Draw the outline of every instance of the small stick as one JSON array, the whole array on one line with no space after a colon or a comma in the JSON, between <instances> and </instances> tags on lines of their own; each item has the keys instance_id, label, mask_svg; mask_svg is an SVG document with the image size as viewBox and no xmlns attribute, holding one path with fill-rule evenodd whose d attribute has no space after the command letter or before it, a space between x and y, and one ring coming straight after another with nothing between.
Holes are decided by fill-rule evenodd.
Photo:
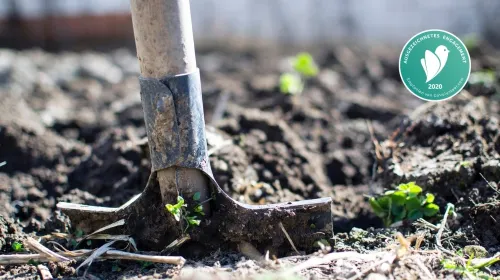
<instances>
[{"instance_id":1,"label":"small stick","mask_svg":"<svg viewBox=\"0 0 500 280\"><path fill-rule=\"evenodd\" d=\"M143 255L135 253L130 253L117 250L109 250L98 258L103 259L118 259L142 261L146 261L176 265L183 265L185 261L184 257L168 256L157 256ZM31 261L38 262L48 262L53 260L43 254L15 254L11 255L0 255L0 265L10 265L27 264ZM69 251L67 252L61 252L61 255L76 260L83 260L95 250L82 249L84 250Z\"/></svg>"},{"instance_id":2,"label":"small stick","mask_svg":"<svg viewBox=\"0 0 500 280\"><path fill-rule=\"evenodd\" d=\"M492 189L498 194L500 194L500 191L496 188L493 187L488 180L484 177L482 173L479 173L479 174L486 182L488 186Z\"/></svg>"},{"instance_id":3,"label":"small stick","mask_svg":"<svg viewBox=\"0 0 500 280\"><path fill-rule=\"evenodd\" d=\"M279 225L281 229L285 235L295 252L299 255L301 255L295 246L291 238L286 230L283 225L282 222L279 222Z\"/></svg>"}]
</instances>

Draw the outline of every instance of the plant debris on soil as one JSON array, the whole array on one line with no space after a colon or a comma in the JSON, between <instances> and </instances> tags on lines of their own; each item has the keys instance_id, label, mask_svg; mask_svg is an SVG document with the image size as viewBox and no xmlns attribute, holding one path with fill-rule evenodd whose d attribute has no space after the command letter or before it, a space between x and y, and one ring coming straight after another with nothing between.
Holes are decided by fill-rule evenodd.
<instances>
[{"instance_id":1,"label":"plant debris on soil","mask_svg":"<svg viewBox=\"0 0 500 280\"><path fill-rule=\"evenodd\" d=\"M307 80L301 94L289 95L280 92L280 78L286 55L264 50L235 51L229 50L202 50L197 57L201 73L210 162L216 179L222 188L236 200L251 204L263 204L326 197L333 198L334 237L312 249L313 255L299 255L290 247L290 255L270 256L242 242L239 251L202 252L187 242L182 251L187 263L183 266L126 260L94 260L89 268L77 270L83 260L12 265L0 265L0 279L45 279L49 276L70 279L85 276L92 279L151 279L176 277L183 279L403 279L461 278L500 275L500 267L494 264L480 271L470 270L459 261L493 257L500 249L500 139L498 77L500 53L483 42L470 50L473 72L490 71L494 81L473 81L460 94L445 102L426 103L411 95L401 83L398 70L399 49L388 47L337 46L312 53L318 66L318 75ZM105 53L49 53L38 50L19 51L0 49L0 163L6 162L0 168L0 255L36 253L25 245L30 236L52 251L96 249L106 244L105 240L83 239L85 235L54 207L58 201L117 207L142 191L150 175L150 164L138 83L139 69L134 52L123 49ZM441 213L426 221L402 222L386 228L370 207L367 198L415 181L424 191L433 193ZM120 240L111 246L118 250L133 249L129 243ZM455 210L442 225L447 203L455 204ZM444 268L443 260L457 261L457 269ZM479 248L483 256L465 253L464 248ZM137 252L152 255L169 254L158 247L158 252Z\"/></svg>"}]
</instances>

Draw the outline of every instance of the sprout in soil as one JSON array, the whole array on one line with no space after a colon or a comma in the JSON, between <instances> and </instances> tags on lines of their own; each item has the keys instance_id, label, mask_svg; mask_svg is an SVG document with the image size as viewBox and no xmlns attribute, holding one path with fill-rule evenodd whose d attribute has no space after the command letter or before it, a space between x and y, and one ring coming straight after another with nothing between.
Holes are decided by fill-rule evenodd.
<instances>
[{"instance_id":1,"label":"sprout in soil","mask_svg":"<svg viewBox=\"0 0 500 280\"><path fill-rule=\"evenodd\" d=\"M292 58L291 63L293 71L280 74L280 91L285 94L296 95L300 94L303 90L306 79L316 76L319 70L312 56L309 53L303 52L298 54Z\"/></svg>"},{"instance_id":2,"label":"sprout in soil","mask_svg":"<svg viewBox=\"0 0 500 280\"><path fill-rule=\"evenodd\" d=\"M396 222L406 220L414 221L420 218L427 217L434 217L439 211L439 206L434 203L435 195L428 193L424 195L422 193L422 188L413 182L399 185L396 190L386 191L384 194L377 197L370 197L369 200L371 206L376 215L382 219L385 226L389 226Z\"/></svg>"},{"instance_id":3,"label":"sprout in soil","mask_svg":"<svg viewBox=\"0 0 500 280\"><path fill-rule=\"evenodd\" d=\"M14 252L22 252L24 251L24 247L22 243L17 241L12 244L12 248Z\"/></svg>"},{"instance_id":4,"label":"sprout in soil","mask_svg":"<svg viewBox=\"0 0 500 280\"><path fill-rule=\"evenodd\" d=\"M184 233L191 227L200 225L201 221L200 217L205 215L203 208L202 203L198 203L192 208L192 212L187 209L188 205L185 202L184 198L178 195L177 202L175 205L170 204L166 204L166 210L173 215L176 221L181 221L182 218L186 223L186 228L184 229ZM192 197L194 201L199 201L201 197L201 193L197 192Z\"/></svg>"}]
</instances>

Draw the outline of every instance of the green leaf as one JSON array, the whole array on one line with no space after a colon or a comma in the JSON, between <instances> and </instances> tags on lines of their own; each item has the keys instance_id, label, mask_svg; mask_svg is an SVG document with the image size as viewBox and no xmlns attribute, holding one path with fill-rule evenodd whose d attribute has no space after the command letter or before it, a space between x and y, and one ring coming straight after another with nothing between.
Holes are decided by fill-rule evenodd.
<instances>
[{"instance_id":1,"label":"green leaf","mask_svg":"<svg viewBox=\"0 0 500 280\"><path fill-rule=\"evenodd\" d=\"M181 211L180 207L177 203L176 205L167 204L166 207L167 211L173 215L176 221L180 221Z\"/></svg>"},{"instance_id":2,"label":"green leaf","mask_svg":"<svg viewBox=\"0 0 500 280\"><path fill-rule=\"evenodd\" d=\"M280 91L285 94L289 94L294 95L300 94L303 90L303 86L304 86L301 78L299 75L292 73L283 73L280 77Z\"/></svg>"},{"instance_id":3,"label":"green leaf","mask_svg":"<svg viewBox=\"0 0 500 280\"><path fill-rule=\"evenodd\" d=\"M24 251L24 248L22 243L16 241L16 242L13 243L12 246L13 251L17 252L21 252Z\"/></svg>"},{"instance_id":4,"label":"green leaf","mask_svg":"<svg viewBox=\"0 0 500 280\"><path fill-rule=\"evenodd\" d=\"M419 198L415 197L408 197L405 205L407 210L410 211L416 209L420 209L421 207L421 202Z\"/></svg>"},{"instance_id":5,"label":"green leaf","mask_svg":"<svg viewBox=\"0 0 500 280\"><path fill-rule=\"evenodd\" d=\"M309 53L304 52L297 54L297 55L293 61L293 67L295 71L306 77L312 77L317 75L318 73L318 68L313 58Z\"/></svg>"},{"instance_id":6,"label":"green leaf","mask_svg":"<svg viewBox=\"0 0 500 280\"><path fill-rule=\"evenodd\" d=\"M457 268L457 264L452 260L448 259L444 259L442 262L442 264L443 268L448 269L449 269L453 270Z\"/></svg>"},{"instance_id":7,"label":"green leaf","mask_svg":"<svg viewBox=\"0 0 500 280\"><path fill-rule=\"evenodd\" d=\"M385 210L384 211L388 212L391 209L389 209L392 203L391 198L388 196L383 196L379 198L378 197L377 201L381 208Z\"/></svg>"},{"instance_id":8,"label":"green leaf","mask_svg":"<svg viewBox=\"0 0 500 280\"><path fill-rule=\"evenodd\" d=\"M369 202L373 210L378 217L383 218L388 215L387 214L386 211L381 207L379 203L374 197L370 197L369 200Z\"/></svg>"},{"instance_id":9,"label":"green leaf","mask_svg":"<svg viewBox=\"0 0 500 280\"><path fill-rule=\"evenodd\" d=\"M187 217L186 218L186 219L189 225L194 225L199 226L201 221L202 220L196 219L197 218L193 216L189 216Z\"/></svg>"},{"instance_id":10,"label":"green leaf","mask_svg":"<svg viewBox=\"0 0 500 280\"><path fill-rule=\"evenodd\" d=\"M394 221L392 222L395 222L403 220L406 216L407 212L404 206L393 206L391 212L394 218Z\"/></svg>"},{"instance_id":11,"label":"green leaf","mask_svg":"<svg viewBox=\"0 0 500 280\"><path fill-rule=\"evenodd\" d=\"M408 184L401 184L399 185L398 185L397 189L403 191L407 191L409 188Z\"/></svg>"},{"instance_id":12,"label":"green leaf","mask_svg":"<svg viewBox=\"0 0 500 280\"><path fill-rule=\"evenodd\" d=\"M193 210L194 212L199 214L204 215L203 206L199 204L197 205L193 208Z\"/></svg>"},{"instance_id":13,"label":"green leaf","mask_svg":"<svg viewBox=\"0 0 500 280\"><path fill-rule=\"evenodd\" d=\"M166 208L168 212L172 213L177 209L174 205L170 204L166 204Z\"/></svg>"},{"instance_id":14,"label":"green leaf","mask_svg":"<svg viewBox=\"0 0 500 280\"><path fill-rule=\"evenodd\" d=\"M426 196L425 202L428 203L433 203L435 199L435 196L433 194L429 193L427 193Z\"/></svg>"},{"instance_id":15,"label":"green leaf","mask_svg":"<svg viewBox=\"0 0 500 280\"><path fill-rule=\"evenodd\" d=\"M406 200L407 194L403 191L395 191L391 196L391 197L393 204L398 205L404 205Z\"/></svg>"},{"instance_id":16,"label":"green leaf","mask_svg":"<svg viewBox=\"0 0 500 280\"><path fill-rule=\"evenodd\" d=\"M185 201L183 197L179 196L178 195L177 202L176 206L179 208L185 206Z\"/></svg>"},{"instance_id":17,"label":"green leaf","mask_svg":"<svg viewBox=\"0 0 500 280\"><path fill-rule=\"evenodd\" d=\"M408 190L409 194L416 196L422 192L422 188L419 186L414 183L416 182L412 182L408 183Z\"/></svg>"},{"instance_id":18,"label":"green leaf","mask_svg":"<svg viewBox=\"0 0 500 280\"><path fill-rule=\"evenodd\" d=\"M0 162L0 167L4 166L5 164L6 166L6 161L2 161L4 162Z\"/></svg>"},{"instance_id":19,"label":"green leaf","mask_svg":"<svg viewBox=\"0 0 500 280\"><path fill-rule=\"evenodd\" d=\"M431 217L435 215L439 212L439 206L433 203L430 203L425 205L423 211L424 215L428 217Z\"/></svg>"},{"instance_id":20,"label":"green leaf","mask_svg":"<svg viewBox=\"0 0 500 280\"><path fill-rule=\"evenodd\" d=\"M407 219L412 220L412 221L417 220L423 217L423 214L421 210L419 209L414 209L409 211Z\"/></svg>"},{"instance_id":21,"label":"green leaf","mask_svg":"<svg viewBox=\"0 0 500 280\"><path fill-rule=\"evenodd\" d=\"M393 194L395 191L393 190L388 190L390 191L386 191L384 194L385 196Z\"/></svg>"},{"instance_id":22,"label":"green leaf","mask_svg":"<svg viewBox=\"0 0 500 280\"><path fill-rule=\"evenodd\" d=\"M200 192L196 192L193 196L193 200L197 201L200 200L201 196L201 193Z\"/></svg>"}]
</instances>

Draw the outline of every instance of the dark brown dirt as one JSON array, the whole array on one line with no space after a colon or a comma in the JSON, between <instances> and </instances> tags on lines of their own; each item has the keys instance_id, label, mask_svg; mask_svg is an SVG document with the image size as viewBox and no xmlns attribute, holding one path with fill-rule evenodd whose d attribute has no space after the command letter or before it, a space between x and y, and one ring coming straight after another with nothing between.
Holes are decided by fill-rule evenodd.
<instances>
[{"instance_id":1,"label":"dark brown dirt","mask_svg":"<svg viewBox=\"0 0 500 280\"><path fill-rule=\"evenodd\" d=\"M499 109L496 86L475 84L450 101L424 104L405 90L400 81L397 66L399 50L386 47L339 46L313 53L321 69L318 76L308 81L304 93L298 96L287 96L279 92L278 83L283 55L267 51L207 51L199 53L198 62L201 72L211 165L219 185L236 200L252 204L263 204L332 196L336 235L332 242L334 251L355 251L366 253L394 248L394 231L399 231L409 238L417 233L425 236L423 249L434 249L434 231L409 224L393 230L384 229L369 207L365 196L413 180L435 195L443 213L446 203L456 204L458 214L444 235L445 247L455 251L466 245L482 245L493 255L499 248L500 236L494 224L500 219L497 184L500 180L500 159ZM40 236L53 232L73 233L77 230L66 217L54 209L58 200L102 206L119 206L143 189L151 171L139 95L137 62L130 51L121 50L105 54L91 53L73 53L51 54L39 51L22 51L1 50L0 86L2 98L0 105L0 160L8 163L0 169L0 250L2 254L12 253L12 242L24 240L27 235ZM187 265L198 268L182 272L204 273L218 277L222 270L229 271L228 277L249 278L251 273L266 273L277 269L247 259L239 252L215 252L201 259L190 258ZM179 269L168 265L150 265L124 261L94 263L87 273L100 279L135 278L164 278L179 275ZM441 269L439 254L427 250L396 262L392 274L397 278L426 277L412 262L417 255L437 277L460 277ZM366 269L366 263L342 264L338 262L303 271L305 278L329 278L352 277L352 271ZM472 50L473 70L496 69L500 64L498 52L484 45ZM0 266L0 276L38 278L35 265ZM75 264L57 265L49 263L48 268L54 276L76 278ZM381 144L376 154L369 127ZM283 267L304 259L283 260ZM102 243L96 242L82 247L95 247ZM186 252L200 249L187 247Z\"/></svg>"}]
</instances>

